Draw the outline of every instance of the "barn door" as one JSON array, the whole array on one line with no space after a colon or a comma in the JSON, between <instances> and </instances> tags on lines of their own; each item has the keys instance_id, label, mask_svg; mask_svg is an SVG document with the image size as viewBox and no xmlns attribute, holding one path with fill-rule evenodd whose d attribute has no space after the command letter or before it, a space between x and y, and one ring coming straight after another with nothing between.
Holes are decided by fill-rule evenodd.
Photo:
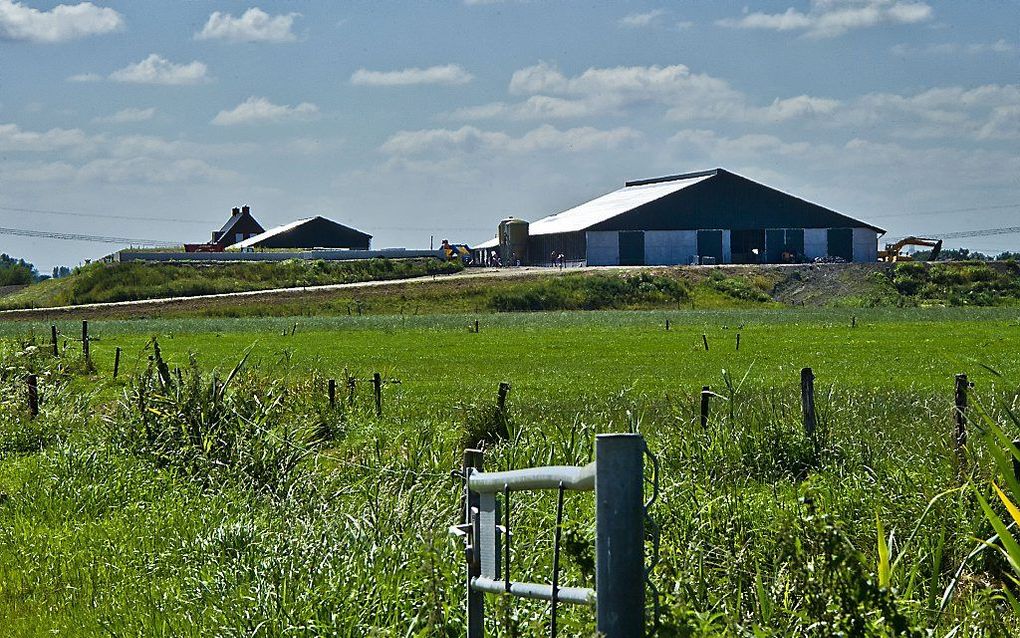
<instances>
[{"instance_id":1,"label":"barn door","mask_svg":"<svg viewBox=\"0 0 1020 638\"><path fill-rule=\"evenodd\" d=\"M709 257L715 259L715 263L723 263L723 239L721 230L699 230L697 233L697 248L699 257Z\"/></svg>"},{"instance_id":2,"label":"barn door","mask_svg":"<svg viewBox=\"0 0 1020 638\"><path fill-rule=\"evenodd\" d=\"M853 260L853 231L849 228L833 228L827 230L827 237L828 247L827 251L829 256L839 257L849 262Z\"/></svg>"},{"instance_id":3,"label":"barn door","mask_svg":"<svg viewBox=\"0 0 1020 638\"><path fill-rule=\"evenodd\" d=\"M644 236L644 231L621 231L618 233L619 249L619 261L620 265L645 265Z\"/></svg>"}]
</instances>

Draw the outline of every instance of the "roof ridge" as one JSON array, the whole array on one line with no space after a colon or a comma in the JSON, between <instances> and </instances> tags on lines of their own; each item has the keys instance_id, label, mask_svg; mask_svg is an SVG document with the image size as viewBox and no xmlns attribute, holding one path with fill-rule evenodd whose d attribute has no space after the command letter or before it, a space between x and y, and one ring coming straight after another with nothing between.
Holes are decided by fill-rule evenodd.
<instances>
[{"instance_id":1,"label":"roof ridge","mask_svg":"<svg viewBox=\"0 0 1020 638\"><path fill-rule=\"evenodd\" d=\"M644 185L695 178L715 175L725 170L721 168L714 168L705 170L646 179L633 180L625 182L625 187L639 186Z\"/></svg>"}]
</instances>

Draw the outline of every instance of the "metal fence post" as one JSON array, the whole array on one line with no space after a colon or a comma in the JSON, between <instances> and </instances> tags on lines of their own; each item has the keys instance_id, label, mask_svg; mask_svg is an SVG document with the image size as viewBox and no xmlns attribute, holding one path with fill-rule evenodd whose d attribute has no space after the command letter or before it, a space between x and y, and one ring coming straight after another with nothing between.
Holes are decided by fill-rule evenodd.
<instances>
[{"instance_id":1,"label":"metal fence post","mask_svg":"<svg viewBox=\"0 0 1020 638\"><path fill-rule=\"evenodd\" d=\"M467 609L467 638L484 638L484 592L472 590L471 579L481 574L479 555L479 548L473 532L469 532L470 536L468 547L466 585L467 593L466 597ZM464 495L464 524L471 524L478 515L480 504L480 497L478 493L472 492L467 483L466 479L471 471L476 470L481 471L483 464L483 454L481 450L467 449L464 453L462 469L465 478Z\"/></svg>"},{"instance_id":2,"label":"metal fence post","mask_svg":"<svg viewBox=\"0 0 1020 638\"><path fill-rule=\"evenodd\" d=\"M597 633L606 638L641 638L645 637L644 551L643 466L644 442L640 434L601 434L596 437L596 471L595 488L596 510L596 551Z\"/></svg>"}]
</instances>

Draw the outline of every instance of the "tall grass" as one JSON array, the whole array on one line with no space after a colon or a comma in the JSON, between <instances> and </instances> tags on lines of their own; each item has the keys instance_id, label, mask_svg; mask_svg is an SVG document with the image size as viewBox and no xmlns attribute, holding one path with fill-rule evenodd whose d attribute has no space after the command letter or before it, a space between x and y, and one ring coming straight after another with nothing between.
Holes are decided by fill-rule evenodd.
<instances>
[{"instance_id":1,"label":"tall grass","mask_svg":"<svg viewBox=\"0 0 1020 638\"><path fill-rule=\"evenodd\" d=\"M35 427L58 430L60 435L2 458L0 467L0 617L7 635L288 636L455 636L464 633L462 548L446 538L446 528L459 519L459 484L449 478L466 441L485 444L487 469L589 462L597 433L634 430L642 433L661 462L661 499L650 514L662 529L661 559L652 576L662 594L659 636L788 636L1013 635L1020 627L1004 592L1012 565L996 551L971 552L996 531L972 485L992 507L990 478L1003 485L995 456L981 444L977 429L963 458L953 451L951 395L924 384L843 383L839 377L819 380L816 436L803 432L796 378L732 375L730 390L720 391L707 427L700 427L697 394L632 383L608 392L593 382L540 392L529 383L514 384L506 416L492 413L494 387L484 395L462 381L438 392L433 379L404 374L416 353L391 352L399 385L386 386L384 417L376 417L370 393L359 385L353 405L328 406L323 374L307 370L307 360L234 352L228 366L167 356L179 335L145 343L137 373L122 381L98 380L83 369L66 367L61 387L81 403L46 402ZM514 497L514 573L521 580L549 581L555 507L551 494ZM579 494L567 499L562 583L591 586L592 499ZM2 397L11 396L20 374L33 366L65 366L29 343L5 342L1 369L10 369ZM548 606L519 600L507 610L517 636L546 635ZM1011 429L1012 390L983 386L978 404L989 421ZM563 635L591 635L591 610L566 609ZM432 377L457 376L461 368L434 366ZM14 437L0 428L0 446Z\"/></svg>"}]
</instances>

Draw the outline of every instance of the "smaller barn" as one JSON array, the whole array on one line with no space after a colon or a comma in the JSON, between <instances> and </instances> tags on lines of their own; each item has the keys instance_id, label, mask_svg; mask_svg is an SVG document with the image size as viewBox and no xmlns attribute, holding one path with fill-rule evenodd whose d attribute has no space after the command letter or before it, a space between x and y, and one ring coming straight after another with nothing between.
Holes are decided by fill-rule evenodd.
<instances>
[{"instance_id":1,"label":"smaller barn","mask_svg":"<svg viewBox=\"0 0 1020 638\"><path fill-rule=\"evenodd\" d=\"M366 233L320 216L315 216L294 221L268 230L233 244L230 248L244 250L271 249L343 249L368 250L372 236Z\"/></svg>"}]
</instances>

